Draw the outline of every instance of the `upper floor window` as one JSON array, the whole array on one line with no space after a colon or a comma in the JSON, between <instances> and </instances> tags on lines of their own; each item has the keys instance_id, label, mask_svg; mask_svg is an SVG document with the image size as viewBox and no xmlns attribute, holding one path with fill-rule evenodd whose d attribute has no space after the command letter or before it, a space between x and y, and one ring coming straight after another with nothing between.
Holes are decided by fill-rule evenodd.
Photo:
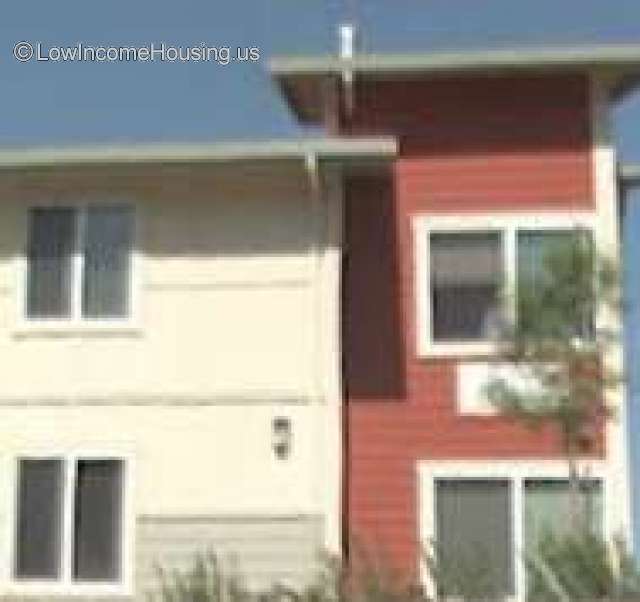
<instances>
[{"instance_id":1,"label":"upper floor window","mask_svg":"<svg viewBox=\"0 0 640 602\"><path fill-rule=\"evenodd\" d=\"M434 341L478 340L486 338L487 332L496 316L498 300L503 280L503 264L501 236L498 232L435 232L431 234L430 247L432 326Z\"/></svg>"},{"instance_id":2,"label":"upper floor window","mask_svg":"<svg viewBox=\"0 0 640 602\"><path fill-rule=\"evenodd\" d=\"M546 259L555 247L572 242L578 235L590 242L592 215L566 216L474 216L464 217L434 216L416 219L416 273L418 349L421 354L484 353L491 351L501 327L512 317L521 318L516 293L525 286L541 289L546 274L545 265ZM593 315L576 316L575 323L567 325L568 332L584 338L593 332Z\"/></svg>"},{"instance_id":3,"label":"upper floor window","mask_svg":"<svg viewBox=\"0 0 640 602\"><path fill-rule=\"evenodd\" d=\"M33 320L62 319L124 319L131 315L131 258L133 239L133 212L131 207L124 205L90 205L85 207L39 207L30 209L28 219L26 303L26 318Z\"/></svg>"},{"instance_id":4,"label":"upper floor window","mask_svg":"<svg viewBox=\"0 0 640 602\"><path fill-rule=\"evenodd\" d=\"M587 246L593 243L591 233L584 229L577 229L539 230L518 230L516 242L517 262L517 292L520 293L524 288L524 295L518 295L517 304L517 317L521 327L530 328L531 323L539 319L537 309L544 301L544 295L549 295L556 287L550 279L546 264L554 252L562 253L563 249L571 249L573 245ZM595 335L594 311L584 299L565 298L561 299L557 297L544 304L547 310L546 320L562 321L563 333L586 341ZM558 310L551 316L549 311L552 306ZM572 319L567 322L563 318L570 313ZM534 308L526 306L534 304Z\"/></svg>"}]
</instances>

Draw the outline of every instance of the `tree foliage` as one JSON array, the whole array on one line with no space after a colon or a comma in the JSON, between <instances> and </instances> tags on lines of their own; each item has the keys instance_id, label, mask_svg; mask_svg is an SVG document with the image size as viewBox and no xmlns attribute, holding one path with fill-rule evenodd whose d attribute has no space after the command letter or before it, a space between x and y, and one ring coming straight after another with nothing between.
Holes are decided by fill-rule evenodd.
<instances>
[{"instance_id":1,"label":"tree foliage","mask_svg":"<svg viewBox=\"0 0 640 602\"><path fill-rule=\"evenodd\" d=\"M567 455L572 456L590 448L594 443L598 425L612 414L605 401L605 392L618 384L621 377L602 360L617 338L615 330L599 324L598 316L611 316L619 311L617 273L612 262L598 255L586 233L581 233L550 244L536 269L524 270L518 275L516 291L507 291L505 295L517 314L499 333L500 360L513 364L533 386L523 387L504 377L492 379L487 388L488 399L502 412L534 426L546 421L554 423L560 430Z\"/></svg>"},{"instance_id":2,"label":"tree foliage","mask_svg":"<svg viewBox=\"0 0 640 602\"><path fill-rule=\"evenodd\" d=\"M573 601L592 600L637 600L640 593L640 573L634 559L620 542L615 544L617 558L615 562L611 555L609 545L599 537L589 531L579 531L559 536L550 532L543 536L536 551L538 562L534 563L532 558L527 558L528 569L527 599L533 602L546 602L557 599ZM555 588L550 587L550 582L540 569L541 565L547 568L554 577Z\"/></svg>"}]
</instances>

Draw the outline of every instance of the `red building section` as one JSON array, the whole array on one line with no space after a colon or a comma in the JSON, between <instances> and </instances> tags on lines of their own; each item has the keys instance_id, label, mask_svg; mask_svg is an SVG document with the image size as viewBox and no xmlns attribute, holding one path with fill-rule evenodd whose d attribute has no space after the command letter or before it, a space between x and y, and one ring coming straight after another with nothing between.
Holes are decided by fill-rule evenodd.
<instances>
[{"instance_id":1,"label":"red building section","mask_svg":"<svg viewBox=\"0 0 640 602\"><path fill-rule=\"evenodd\" d=\"M342 133L397 135L401 153L388 174L355 178L347 182L345 218L344 333L346 416L345 519L351 545L377 549L393 567L411 571L417 567L418 547L416 462L421 459L552 457L559 454L559 441L552 429L533 430L500 417L459 415L456 410L456 359L420 359L416 353L416 308L411 220L417 213L586 210L593 208L589 90L585 76L513 76L405 81L394 79L360 81L355 92L355 114L342 126Z\"/></svg>"}]
</instances>

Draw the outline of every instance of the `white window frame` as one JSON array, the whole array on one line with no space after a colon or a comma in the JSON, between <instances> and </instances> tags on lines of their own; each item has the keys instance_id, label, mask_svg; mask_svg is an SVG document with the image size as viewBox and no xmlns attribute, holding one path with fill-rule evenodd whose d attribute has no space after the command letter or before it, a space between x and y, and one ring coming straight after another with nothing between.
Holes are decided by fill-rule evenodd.
<instances>
[{"instance_id":1,"label":"white window frame","mask_svg":"<svg viewBox=\"0 0 640 602\"><path fill-rule=\"evenodd\" d=\"M135 202L119 199L106 199L98 201L82 201L61 199L57 201L33 203L27 206L24 215L24 249L17 262L18 322L17 332L26 334L34 332L66 332L73 331L88 332L93 331L97 332L119 330L136 332L139 328L139 294L140 254L138 249L139 231L139 212ZM90 318L82 316L82 282L84 267L83 243L85 234L88 208L120 205L130 208L132 212L132 238L129 259L129 314L122 318ZM28 314L28 271L29 267L28 244L29 212L35 209L47 209L68 207L76 211L76 238L72 261L71 306L71 317L30 318Z\"/></svg>"},{"instance_id":2,"label":"white window frame","mask_svg":"<svg viewBox=\"0 0 640 602\"><path fill-rule=\"evenodd\" d=\"M578 212L566 213L550 212L548 213L522 213L419 215L413 218L412 223L414 242L414 282L416 294L416 349L418 357L451 356L484 356L496 353L496 343L492 341L454 341L438 342L433 339L432 326L430 256L430 241L432 233L497 232L501 234L504 281L507 290L515 290L517 274L517 233L522 230L547 231L585 228L595 234L596 216L594 212ZM513 318L516 312L515 299L510 302L503 310L507 318Z\"/></svg>"},{"instance_id":3,"label":"white window frame","mask_svg":"<svg viewBox=\"0 0 640 602\"><path fill-rule=\"evenodd\" d=\"M418 461L417 466L418 488L418 539L420 547L418 561L421 580L429 595L435 596L436 585L424 560L422 550L430 550L430 543L436 539L436 498L435 487L436 481L445 479L458 480L471 479L509 481L511 488L511 509L514 561L514 574L515 594L512 599L516 602L524 602L526 586L526 570L521 552L524 546L524 500L525 482L529 480L564 481L569 480L569 470L566 460L554 460L536 459L534 460L470 460L460 461ZM584 460L581 465L588 468L588 479L600 481L602 494L602 530L605 540L611 540L609 492L610 483L607 474L605 462L601 460Z\"/></svg>"},{"instance_id":4,"label":"white window frame","mask_svg":"<svg viewBox=\"0 0 640 602\"><path fill-rule=\"evenodd\" d=\"M566 460L531 459L533 460L512 460L418 461L417 466L417 492L419 556L418 561L421 580L429 595L435 596L436 586L422 554L422 550L431 550L430 545L436 538L436 500L435 487L436 481L448 479L455 480L473 479L509 481L511 486L511 510L514 559L514 574L515 594L513 598L514 602L524 602L526 589L526 569L521 552L524 546L524 506L525 484L526 480L560 480L565 481L569 479L569 470ZM605 462L601 460L589 460L585 459L580 461L580 466L588 479L600 481L601 485L603 510L602 517L602 530L605 540L611 540L612 536L610 520L610 483Z\"/></svg>"},{"instance_id":5,"label":"white window frame","mask_svg":"<svg viewBox=\"0 0 640 602\"><path fill-rule=\"evenodd\" d=\"M10 551L3 590L11 595L20 596L36 595L41 596L55 595L76 596L131 596L134 592L133 566L135 525L133 506L133 462L132 455L107 450L65 451L37 451L15 454L12 464L13 479L12 498L9 506L12 519ZM117 460L122 462L122 511L120 531L120 580L112 582L74 581L72 577L73 520L76 469L78 460ZM57 579L41 579L33 580L17 578L15 574L17 546L19 479L19 462L26 459L54 459L63 461L64 483L62 525L61 577Z\"/></svg>"}]
</instances>

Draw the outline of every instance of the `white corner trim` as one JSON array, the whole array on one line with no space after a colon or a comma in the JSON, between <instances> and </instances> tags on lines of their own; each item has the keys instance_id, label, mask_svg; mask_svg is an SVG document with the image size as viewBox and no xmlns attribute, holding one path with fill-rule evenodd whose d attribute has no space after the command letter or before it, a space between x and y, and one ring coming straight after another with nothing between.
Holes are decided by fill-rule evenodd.
<instances>
[{"instance_id":1,"label":"white corner trim","mask_svg":"<svg viewBox=\"0 0 640 602\"><path fill-rule=\"evenodd\" d=\"M620 238L618 218L617 160L612 138L610 90L609 82L602 76L593 74L590 83L590 104L591 116L593 188L598 219L596 241L599 252L620 266ZM615 505L616 532L631 549L633 543L631 523L639 517L632 517L631 506L631 470L628 443L627 391L624 382L620 382L616 387L605 392L605 402L615 410L616 416L606 422L606 453L608 469L611 476L612 500ZM613 373L622 374L624 369L622 338L610 347L602 360ZM597 317L597 325L622 334L622 316L605 307Z\"/></svg>"},{"instance_id":2,"label":"white corner trim","mask_svg":"<svg viewBox=\"0 0 640 602\"><path fill-rule=\"evenodd\" d=\"M313 355L314 359L314 375L312 396L317 414L314 430L317 464L313 481L314 497L322 505L325 525L323 546L331 554L340 555L342 547L342 384L340 312L341 302L342 219L343 207L342 174L340 168L328 166L319 173L317 164L316 169L310 172L311 182L310 188L314 237L312 247L314 267L312 303L312 312L314 327Z\"/></svg>"},{"instance_id":3,"label":"white corner trim","mask_svg":"<svg viewBox=\"0 0 640 602\"><path fill-rule=\"evenodd\" d=\"M493 341L439 342L433 340L430 283L430 234L436 232L467 232L480 231L501 233L504 266L505 284L508 290L512 290L515 285L516 275L516 234L518 230L549 230L582 228L596 230L597 216L593 211L578 211L570 212L548 211L533 213L529 212L499 213L440 214L436 215L419 214L412 219L412 233L414 240L414 279L416 299L416 352L419 358L442 357L483 356L495 354L497 345ZM515 306L504 308L507 315L514 315Z\"/></svg>"},{"instance_id":4,"label":"white corner trim","mask_svg":"<svg viewBox=\"0 0 640 602\"><path fill-rule=\"evenodd\" d=\"M327 372L325 393L327 470L325 494L326 504L326 525L325 548L330 554L339 555L342 551L343 544L342 540L343 448L343 428L342 333L342 285L342 265L344 198L342 171L336 168L327 172L327 234L325 242L324 269L324 288L327 299L326 313L327 323L325 329L326 339Z\"/></svg>"}]
</instances>

